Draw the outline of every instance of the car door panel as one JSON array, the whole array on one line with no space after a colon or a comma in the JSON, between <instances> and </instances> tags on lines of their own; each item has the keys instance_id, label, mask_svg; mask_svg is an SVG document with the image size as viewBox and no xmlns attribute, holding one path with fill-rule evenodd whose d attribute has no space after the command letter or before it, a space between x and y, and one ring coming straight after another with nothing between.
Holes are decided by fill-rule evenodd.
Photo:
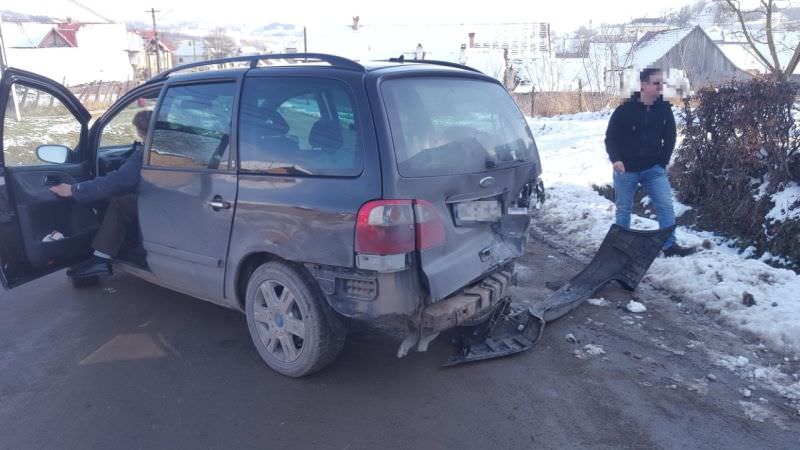
<instances>
[{"instance_id":1,"label":"car door panel","mask_svg":"<svg viewBox=\"0 0 800 450\"><path fill-rule=\"evenodd\" d=\"M225 267L237 193L237 173L229 167L230 156L237 149L233 134L235 117L232 113L237 101L240 79L222 78L166 86L160 98L154 127L147 144L147 153L139 187L139 219L144 247L147 253L147 264L152 274L163 283L201 298L221 302L224 296Z\"/></svg>"},{"instance_id":2,"label":"car door panel","mask_svg":"<svg viewBox=\"0 0 800 450\"><path fill-rule=\"evenodd\" d=\"M60 182L71 184L81 181L87 172L85 164L59 166L57 171L49 166L8 169L11 188L14 193L14 198L23 241L29 263L35 269L41 269L53 264L64 255L79 257L85 256L92 237L98 226L98 219L92 204L79 204L70 199L59 198L49 191L49 187ZM55 241L43 241L43 238L54 231L60 232L65 238Z\"/></svg>"},{"instance_id":3,"label":"car door panel","mask_svg":"<svg viewBox=\"0 0 800 450\"><path fill-rule=\"evenodd\" d=\"M176 171L145 168L142 172L139 194L140 223L142 230L148 265L151 271L159 277L202 297L222 298L223 289L224 263L226 257L231 226L235 208L215 209L209 204L215 199L234 203L236 195L236 175L223 173Z\"/></svg>"},{"instance_id":4,"label":"car door panel","mask_svg":"<svg viewBox=\"0 0 800 450\"><path fill-rule=\"evenodd\" d=\"M2 117L2 148L0 164L0 234L0 271L4 288L12 288L71 264L88 253L92 235L97 226L97 217L91 205L80 205L70 199L61 199L48 190L51 186L62 182L70 184L91 178L94 166L88 162L90 153L86 148L89 114L70 91L54 81L26 71L7 68L0 83L0 113ZM22 120L44 120L47 115L36 109L43 103L36 103L26 112L24 101L14 96L12 89L31 89L44 96L50 96L49 105L56 101L63 109L57 126L68 126L74 128L77 145L69 152L67 162L62 164L51 164L33 161L29 157L9 167L5 153L16 146L29 154L34 154L36 145L47 139L52 126L42 134L30 134L30 142L15 144L14 135L9 132ZM42 239L53 231L59 231L65 238L53 241ZM18 108L7 108L9 101L19 102ZM19 117L7 116L14 113L15 109L20 109ZM35 95L34 101L39 102L39 95Z\"/></svg>"}]
</instances>

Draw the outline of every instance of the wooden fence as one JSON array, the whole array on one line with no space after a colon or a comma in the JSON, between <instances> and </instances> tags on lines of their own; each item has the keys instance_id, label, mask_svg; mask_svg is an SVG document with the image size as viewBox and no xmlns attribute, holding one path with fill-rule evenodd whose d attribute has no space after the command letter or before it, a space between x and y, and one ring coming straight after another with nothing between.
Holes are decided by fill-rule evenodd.
<instances>
[{"instance_id":1,"label":"wooden fence","mask_svg":"<svg viewBox=\"0 0 800 450\"><path fill-rule=\"evenodd\" d=\"M86 108L95 110L107 108L126 93L138 85L138 83L133 81L122 82L114 81L102 81L98 80L85 84L68 87L71 91L81 102Z\"/></svg>"},{"instance_id":2,"label":"wooden fence","mask_svg":"<svg viewBox=\"0 0 800 450\"><path fill-rule=\"evenodd\" d=\"M589 93L575 91L577 92L545 92L511 93L512 97L522 112L528 116L552 116L562 114L568 114L580 112L597 111L607 107L616 107L624 99L605 93Z\"/></svg>"}]
</instances>

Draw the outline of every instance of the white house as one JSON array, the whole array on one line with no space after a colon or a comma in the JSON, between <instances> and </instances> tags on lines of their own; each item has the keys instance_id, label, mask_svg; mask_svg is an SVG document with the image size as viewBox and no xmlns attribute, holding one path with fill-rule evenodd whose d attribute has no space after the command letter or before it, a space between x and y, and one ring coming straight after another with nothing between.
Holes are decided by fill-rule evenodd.
<instances>
[{"instance_id":1,"label":"white house","mask_svg":"<svg viewBox=\"0 0 800 450\"><path fill-rule=\"evenodd\" d=\"M48 77L66 85L75 85L95 81L127 81L133 79L133 72L127 51L127 33L124 24L108 23L76 23L68 21L61 23L48 24L34 23L3 23L3 36L5 41L7 61L9 66L31 71Z\"/></svg>"},{"instance_id":2,"label":"white house","mask_svg":"<svg viewBox=\"0 0 800 450\"><path fill-rule=\"evenodd\" d=\"M356 17L352 25L331 27L310 27L307 31L308 52L332 53L363 61L393 58L440 60L470 65L502 81L508 61L519 61L549 54L549 25L545 23L465 24L413 24L381 25L361 24Z\"/></svg>"}]
</instances>

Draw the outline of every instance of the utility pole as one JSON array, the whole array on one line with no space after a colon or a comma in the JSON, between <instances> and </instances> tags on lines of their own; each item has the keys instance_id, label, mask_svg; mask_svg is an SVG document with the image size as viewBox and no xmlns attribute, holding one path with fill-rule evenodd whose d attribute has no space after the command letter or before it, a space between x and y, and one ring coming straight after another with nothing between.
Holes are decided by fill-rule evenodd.
<instances>
[{"instance_id":1,"label":"utility pole","mask_svg":"<svg viewBox=\"0 0 800 450\"><path fill-rule=\"evenodd\" d=\"M160 46L156 24L156 18L155 14L159 11L152 8L145 12L151 14L152 18L152 27L153 33L152 44L155 52L156 60L156 65L157 73L161 72L160 56L159 47Z\"/></svg>"},{"instance_id":2,"label":"utility pole","mask_svg":"<svg viewBox=\"0 0 800 450\"><path fill-rule=\"evenodd\" d=\"M7 60L5 47L5 43L2 30L2 18L0 15L0 72L5 70L7 66Z\"/></svg>"},{"instance_id":3,"label":"utility pole","mask_svg":"<svg viewBox=\"0 0 800 450\"><path fill-rule=\"evenodd\" d=\"M5 42L2 30L2 16L0 16L0 73L3 73L8 66L6 51ZM11 90L12 103L14 108L14 117L18 123L21 119L19 108L19 104L18 99L16 93L16 86L12 85Z\"/></svg>"}]
</instances>

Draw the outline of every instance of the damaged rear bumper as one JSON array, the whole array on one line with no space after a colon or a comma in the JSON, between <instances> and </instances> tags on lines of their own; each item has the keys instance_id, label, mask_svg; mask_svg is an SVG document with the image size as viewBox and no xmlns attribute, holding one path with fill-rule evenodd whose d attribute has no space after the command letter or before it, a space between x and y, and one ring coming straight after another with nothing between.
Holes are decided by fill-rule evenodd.
<instances>
[{"instance_id":1,"label":"damaged rear bumper","mask_svg":"<svg viewBox=\"0 0 800 450\"><path fill-rule=\"evenodd\" d=\"M406 356L410 350L416 347L418 351L426 351L430 342L438 336L440 332L459 326L475 325L487 320L508 295L509 288L515 281L512 266L508 267L492 274L473 285L426 307L421 311L415 328L409 332L398 350L398 357Z\"/></svg>"},{"instance_id":2,"label":"damaged rear bumper","mask_svg":"<svg viewBox=\"0 0 800 450\"><path fill-rule=\"evenodd\" d=\"M490 308L494 308L490 317L482 322L469 327L462 327L458 344L459 350L445 365L453 365L510 355L530 349L541 339L546 323L561 317L584 302L611 280L616 280L630 290L635 289L674 228L652 231L633 231L613 224L592 261L565 285L542 301L525 304L513 304L501 290L499 297L488 296ZM463 292L441 306L431 305L423 311L423 317L428 319L429 329L434 330L445 325L465 325L465 321L459 321L460 316L457 307L461 305L476 305L477 299L466 300ZM420 341L420 348L425 341L424 336ZM465 308L463 315L471 311ZM485 287L487 283L483 282L479 285Z\"/></svg>"}]
</instances>

